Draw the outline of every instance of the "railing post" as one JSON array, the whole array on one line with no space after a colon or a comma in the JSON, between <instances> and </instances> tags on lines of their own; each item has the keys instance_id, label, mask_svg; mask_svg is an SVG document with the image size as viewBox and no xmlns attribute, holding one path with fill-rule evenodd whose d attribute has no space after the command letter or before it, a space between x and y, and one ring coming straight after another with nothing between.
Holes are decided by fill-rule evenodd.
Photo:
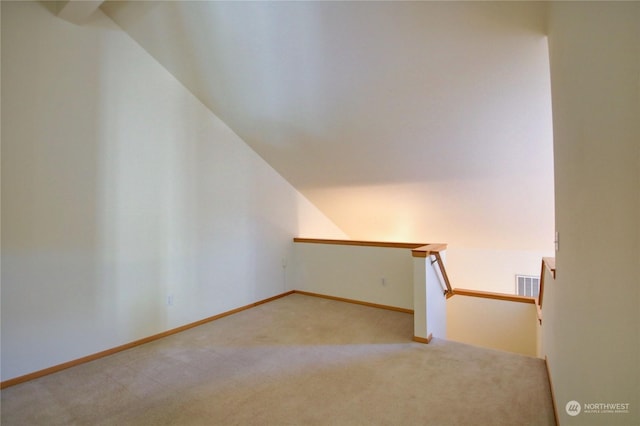
<instances>
[{"instance_id":1,"label":"railing post","mask_svg":"<svg viewBox=\"0 0 640 426\"><path fill-rule=\"evenodd\" d=\"M412 251L414 260L414 340L419 342L428 343L433 336L441 338L446 338L446 299L436 269L441 266L436 262L432 264L430 258L431 252L426 245L425 248L416 249ZM441 254L438 254L438 261L442 262Z\"/></svg>"},{"instance_id":2,"label":"railing post","mask_svg":"<svg viewBox=\"0 0 640 426\"><path fill-rule=\"evenodd\" d=\"M427 330L427 302L426 273L427 257L414 257L413 260L414 272L413 270L414 288L414 335L413 340L424 343L429 343L432 336Z\"/></svg>"}]
</instances>

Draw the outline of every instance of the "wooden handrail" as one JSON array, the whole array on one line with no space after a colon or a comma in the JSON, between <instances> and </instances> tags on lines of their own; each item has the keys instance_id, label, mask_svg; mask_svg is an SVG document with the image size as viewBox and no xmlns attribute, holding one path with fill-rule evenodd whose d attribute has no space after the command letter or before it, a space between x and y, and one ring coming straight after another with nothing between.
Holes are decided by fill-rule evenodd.
<instances>
[{"instance_id":1,"label":"wooden handrail","mask_svg":"<svg viewBox=\"0 0 640 426\"><path fill-rule=\"evenodd\" d=\"M439 243L430 244L422 245L412 249L412 253L413 257L427 257L432 254L439 253L447 249L447 244Z\"/></svg>"},{"instance_id":2,"label":"wooden handrail","mask_svg":"<svg viewBox=\"0 0 640 426\"><path fill-rule=\"evenodd\" d=\"M439 252L434 252L433 254L435 258L434 262L438 264L441 274L445 283L446 288L445 292L445 296L451 294L452 294L452 287L443 262Z\"/></svg>"},{"instance_id":3,"label":"wooden handrail","mask_svg":"<svg viewBox=\"0 0 640 426\"><path fill-rule=\"evenodd\" d=\"M555 258L547 257L543 257L541 267L540 284L538 300L538 304L541 309L542 305L544 292L545 280L544 281L545 273L545 269L549 270L554 280L556 276L555 262Z\"/></svg>"},{"instance_id":4,"label":"wooden handrail","mask_svg":"<svg viewBox=\"0 0 640 426\"><path fill-rule=\"evenodd\" d=\"M535 304L536 302L535 298L531 297L521 296L504 293L497 293L474 290L454 288L452 292L447 298L457 295L469 296L474 297L484 298L507 301L517 302L531 304Z\"/></svg>"},{"instance_id":5,"label":"wooden handrail","mask_svg":"<svg viewBox=\"0 0 640 426\"><path fill-rule=\"evenodd\" d=\"M543 262L544 264L551 273L554 279L556 278L556 261L555 257L543 257Z\"/></svg>"},{"instance_id":6,"label":"wooden handrail","mask_svg":"<svg viewBox=\"0 0 640 426\"><path fill-rule=\"evenodd\" d=\"M445 295L449 295L452 293L452 289L450 281L440 254L440 252L447 249L447 244L439 243L429 244L416 248L412 250L412 257L421 257L425 258L433 255L436 259L432 263L437 263L441 274L445 283L446 288L444 292Z\"/></svg>"},{"instance_id":7,"label":"wooden handrail","mask_svg":"<svg viewBox=\"0 0 640 426\"><path fill-rule=\"evenodd\" d=\"M555 281L556 275L555 258L551 257L543 257L542 259L540 281L539 292L537 300L538 310L539 311L538 318L541 325L542 323L542 307L545 285L545 270L549 270L549 271Z\"/></svg>"},{"instance_id":8,"label":"wooden handrail","mask_svg":"<svg viewBox=\"0 0 640 426\"><path fill-rule=\"evenodd\" d=\"M447 244L439 243L430 244L419 247L412 250L413 257L427 257L434 256L436 260L431 263L437 263L442 276L445 283L446 288L444 292L446 296L452 294L452 287L443 262L441 257L440 252L447 249Z\"/></svg>"},{"instance_id":9,"label":"wooden handrail","mask_svg":"<svg viewBox=\"0 0 640 426\"><path fill-rule=\"evenodd\" d=\"M310 243L319 244L342 245L361 246L384 247L391 248L416 249L426 245L423 243L413 243L391 242L365 241L361 240L351 240L329 239L301 238L297 237L292 240L297 243Z\"/></svg>"}]
</instances>

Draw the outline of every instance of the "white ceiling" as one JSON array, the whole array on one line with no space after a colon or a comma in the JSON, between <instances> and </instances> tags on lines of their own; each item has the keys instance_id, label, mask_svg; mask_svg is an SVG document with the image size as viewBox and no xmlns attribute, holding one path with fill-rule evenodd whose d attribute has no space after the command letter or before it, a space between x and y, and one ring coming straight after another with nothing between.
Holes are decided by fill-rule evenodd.
<instances>
[{"instance_id":1,"label":"white ceiling","mask_svg":"<svg viewBox=\"0 0 640 426\"><path fill-rule=\"evenodd\" d=\"M544 3L435 2L106 2L100 7L259 154L353 238L438 241L474 246L544 249L551 244L553 229L553 192L550 93Z\"/></svg>"}]
</instances>

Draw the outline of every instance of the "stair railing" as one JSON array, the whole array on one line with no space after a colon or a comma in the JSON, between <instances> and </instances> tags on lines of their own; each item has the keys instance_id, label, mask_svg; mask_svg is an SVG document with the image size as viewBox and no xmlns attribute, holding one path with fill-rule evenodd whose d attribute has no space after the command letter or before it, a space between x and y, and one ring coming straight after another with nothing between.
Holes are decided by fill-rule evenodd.
<instances>
[{"instance_id":1,"label":"stair railing","mask_svg":"<svg viewBox=\"0 0 640 426\"><path fill-rule=\"evenodd\" d=\"M449 278L442 258L440 252L447 249L447 244L429 244L412 250L414 257L430 257L432 266L437 263L437 274L440 280L444 295L448 297L453 294L453 292Z\"/></svg>"}]
</instances>

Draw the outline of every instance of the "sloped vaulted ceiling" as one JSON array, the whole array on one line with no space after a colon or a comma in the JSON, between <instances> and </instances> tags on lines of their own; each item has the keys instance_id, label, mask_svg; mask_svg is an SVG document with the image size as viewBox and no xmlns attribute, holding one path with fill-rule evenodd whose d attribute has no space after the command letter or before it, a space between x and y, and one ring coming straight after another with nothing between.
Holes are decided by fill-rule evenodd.
<instances>
[{"instance_id":1,"label":"sloped vaulted ceiling","mask_svg":"<svg viewBox=\"0 0 640 426\"><path fill-rule=\"evenodd\" d=\"M353 238L439 241L471 247L488 245L495 248L546 249L551 245L553 229L553 169L549 76L544 3L385 2L106 2L101 8L279 172Z\"/></svg>"}]
</instances>

